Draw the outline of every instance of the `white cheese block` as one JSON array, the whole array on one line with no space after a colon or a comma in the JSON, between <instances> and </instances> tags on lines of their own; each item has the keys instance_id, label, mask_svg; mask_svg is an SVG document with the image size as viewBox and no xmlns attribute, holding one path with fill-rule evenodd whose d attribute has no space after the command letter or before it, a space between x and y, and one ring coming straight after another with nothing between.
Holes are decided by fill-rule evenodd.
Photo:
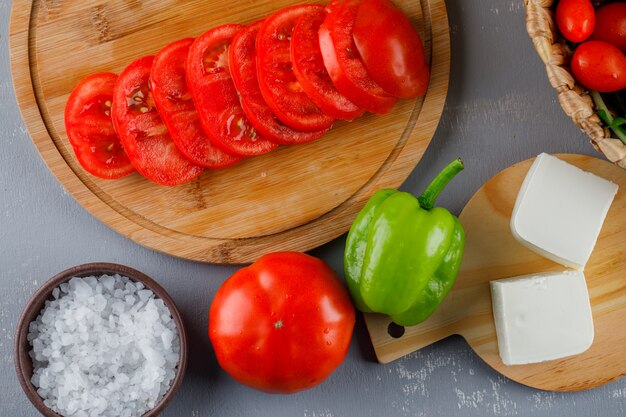
<instances>
[{"instance_id":1,"label":"white cheese block","mask_svg":"<svg viewBox=\"0 0 626 417\"><path fill-rule=\"evenodd\" d=\"M527 174L517 197L510 224L513 235L524 245L545 257L563 265L582 270L591 255L609 208L618 189L616 184L580 169L548 154L543 153L538 156Z\"/></svg>"},{"instance_id":2,"label":"white cheese block","mask_svg":"<svg viewBox=\"0 0 626 417\"><path fill-rule=\"evenodd\" d=\"M594 336L593 320L588 292L583 272L571 270L557 273L548 273L491 281L492 302L500 356L504 364L511 365L534 363L552 360L582 353L591 346Z\"/></svg>"}]
</instances>

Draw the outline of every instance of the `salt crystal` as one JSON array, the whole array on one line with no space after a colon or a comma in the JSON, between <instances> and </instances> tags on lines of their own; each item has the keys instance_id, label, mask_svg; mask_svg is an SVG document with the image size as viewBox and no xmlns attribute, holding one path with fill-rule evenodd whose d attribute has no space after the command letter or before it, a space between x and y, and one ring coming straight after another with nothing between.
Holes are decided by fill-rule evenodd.
<instances>
[{"instance_id":1,"label":"salt crystal","mask_svg":"<svg viewBox=\"0 0 626 417\"><path fill-rule=\"evenodd\" d=\"M167 350L171 349L172 342L174 338L174 333L168 330L164 330L161 334L161 338L163 345L164 349Z\"/></svg>"},{"instance_id":2,"label":"salt crystal","mask_svg":"<svg viewBox=\"0 0 626 417\"><path fill-rule=\"evenodd\" d=\"M124 311L126 308L126 307L125 303L118 301L116 301L111 305L111 309L118 314L124 312Z\"/></svg>"},{"instance_id":3,"label":"salt crystal","mask_svg":"<svg viewBox=\"0 0 626 417\"><path fill-rule=\"evenodd\" d=\"M111 276L105 276L107 275L100 277L100 282L102 285L104 290L105 290L109 293L113 291L115 283L115 278Z\"/></svg>"},{"instance_id":4,"label":"salt crystal","mask_svg":"<svg viewBox=\"0 0 626 417\"><path fill-rule=\"evenodd\" d=\"M149 298L153 296L153 292L149 290L140 290L139 292L138 290L138 295L141 301L146 302Z\"/></svg>"},{"instance_id":5,"label":"salt crystal","mask_svg":"<svg viewBox=\"0 0 626 417\"><path fill-rule=\"evenodd\" d=\"M136 283L128 282L125 285L125 289L128 293L133 294L137 291Z\"/></svg>"},{"instance_id":6,"label":"salt crystal","mask_svg":"<svg viewBox=\"0 0 626 417\"><path fill-rule=\"evenodd\" d=\"M55 373L61 372L64 368L65 370L65 364L62 362L52 362L50 366L50 370Z\"/></svg>"},{"instance_id":7,"label":"salt crystal","mask_svg":"<svg viewBox=\"0 0 626 417\"><path fill-rule=\"evenodd\" d=\"M93 276L88 276L90 277L85 277L81 280L86 283L91 287L94 288L96 287L98 282L97 278Z\"/></svg>"},{"instance_id":8,"label":"salt crystal","mask_svg":"<svg viewBox=\"0 0 626 417\"><path fill-rule=\"evenodd\" d=\"M44 374L40 376L39 383L39 387L43 389L47 389L49 386L49 380L47 374Z\"/></svg>"},{"instance_id":9,"label":"salt crystal","mask_svg":"<svg viewBox=\"0 0 626 417\"><path fill-rule=\"evenodd\" d=\"M90 296L93 292L91 287L84 279L76 278L76 277L69 280L70 288L74 290L74 293L77 298L85 298Z\"/></svg>"},{"instance_id":10,"label":"salt crystal","mask_svg":"<svg viewBox=\"0 0 626 417\"><path fill-rule=\"evenodd\" d=\"M60 335L61 337L61 342L63 346L67 346L75 342L75 338L76 339L72 334L68 333L65 333Z\"/></svg>"},{"instance_id":11,"label":"salt crystal","mask_svg":"<svg viewBox=\"0 0 626 417\"><path fill-rule=\"evenodd\" d=\"M105 308L107 304L107 301L103 294L97 294L94 298L94 310L97 312L102 312Z\"/></svg>"},{"instance_id":12,"label":"salt crystal","mask_svg":"<svg viewBox=\"0 0 626 417\"><path fill-rule=\"evenodd\" d=\"M126 277L105 275L100 277L74 278L54 289L52 299L46 301L44 308L36 320L29 325L28 339L33 349L29 352L34 366L31 381L48 406L60 414L77 417L139 417L159 402L173 381L180 356L180 343L176 327L169 310L161 299L155 299L152 291L145 289L143 284L133 282Z\"/></svg>"}]
</instances>

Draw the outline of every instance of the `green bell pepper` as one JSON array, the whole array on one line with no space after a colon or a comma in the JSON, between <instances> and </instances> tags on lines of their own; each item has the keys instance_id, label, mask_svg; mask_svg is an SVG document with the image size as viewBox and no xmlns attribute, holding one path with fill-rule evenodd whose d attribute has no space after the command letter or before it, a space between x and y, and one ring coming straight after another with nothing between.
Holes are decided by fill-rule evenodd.
<instances>
[{"instance_id":1,"label":"green bell pepper","mask_svg":"<svg viewBox=\"0 0 626 417\"><path fill-rule=\"evenodd\" d=\"M444 208L432 207L439 194L452 178L464 168L460 159L456 159L441 171L418 199L408 193L389 189L383 189L374 194L356 218L348 234L344 259L345 277L355 305L360 311L382 313L390 316L395 323L405 326L416 325L430 316L444 299L456 279L464 250L465 234L460 221Z\"/></svg>"}]
</instances>

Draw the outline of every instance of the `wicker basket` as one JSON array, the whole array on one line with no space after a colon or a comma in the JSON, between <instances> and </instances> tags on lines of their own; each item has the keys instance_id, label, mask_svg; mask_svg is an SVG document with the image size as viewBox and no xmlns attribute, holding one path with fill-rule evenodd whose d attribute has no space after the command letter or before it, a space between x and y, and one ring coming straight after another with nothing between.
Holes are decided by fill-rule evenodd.
<instances>
[{"instance_id":1,"label":"wicker basket","mask_svg":"<svg viewBox=\"0 0 626 417\"><path fill-rule=\"evenodd\" d=\"M526 23L527 31L539 55L546 66L547 75L552 86L556 89L561 107L577 126L591 138L591 143L611 161L626 169L626 145L620 140L612 136L612 132L604 126L600 118L596 115L593 102L587 90L575 82L569 68L570 51L563 39L557 31L552 7L556 0L525 0L526 10Z\"/></svg>"}]
</instances>

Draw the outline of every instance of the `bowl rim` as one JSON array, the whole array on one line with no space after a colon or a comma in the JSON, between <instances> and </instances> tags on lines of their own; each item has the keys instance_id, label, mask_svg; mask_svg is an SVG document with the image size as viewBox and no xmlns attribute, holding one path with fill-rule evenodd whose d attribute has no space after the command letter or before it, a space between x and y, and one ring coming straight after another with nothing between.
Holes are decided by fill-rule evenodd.
<instances>
[{"instance_id":1,"label":"bowl rim","mask_svg":"<svg viewBox=\"0 0 626 417\"><path fill-rule=\"evenodd\" d=\"M29 325L40 314L46 300L50 299L53 289L75 277L97 276L107 274L118 274L127 277L133 281L143 283L147 289L152 290L156 297L162 299L169 310L176 324L180 343L180 356L174 379L172 381L168 390L160 401L151 409L144 413L142 417L155 417L171 402L183 381L188 359L187 335L182 317L172 298L161 285L152 278L133 268L121 264L102 262L95 262L73 266L58 273L42 284L27 302L20 316L15 330L13 360L20 385L31 402L45 417L64 417L46 406L33 385L30 381L33 367L29 352L31 348L27 338Z\"/></svg>"}]
</instances>

